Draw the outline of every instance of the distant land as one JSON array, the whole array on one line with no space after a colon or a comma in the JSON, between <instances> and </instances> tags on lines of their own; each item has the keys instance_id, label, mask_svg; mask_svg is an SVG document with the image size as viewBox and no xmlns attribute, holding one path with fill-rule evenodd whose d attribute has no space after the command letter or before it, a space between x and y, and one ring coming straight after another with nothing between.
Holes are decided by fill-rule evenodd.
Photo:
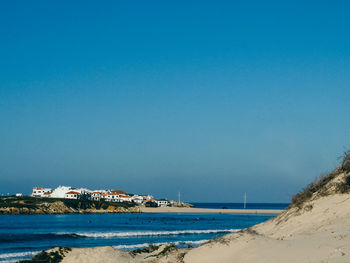
<instances>
[{"instance_id":1,"label":"distant land","mask_svg":"<svg viewBox=\"0 0 350 263\"><path fill-rule=\"evenodd\" d=\"M0 215L3 214L54 214L77 213L139 213L140 211L139 207L136 203L126 202L114 202L87 200L56 198L38 198L27 196L11 196L7 197L0 197Z\"/></svg>"},{"instance_id":2,"label":"distant land","mask_svg":"<svg viewBox=\"0 0 350 263\"><path fill-rule=\"evenodd\" d=\"M68 186L59 186L55 188L33 187L32 193L28 196L23 196L22 192L12 196L4 196L0 197L0 214L50 214L73 213L137 213L141 212L140 207L143 206L156 208L164 206L181 207L191 207L193 205L179 201L169 200L164 198L156 199L151 195L142 195L127 193L122 190L91 190L84 188L76 188Z\"/></svg>"},{"instance_id":3,"label":"distant land","mask_svg":"<svg viewBox=\"0 0 350 263\"><path fill-rule=\"evenodd\" d=\"M258 205L252 206L258 208L250 209L229 209L223 204L219 207L211 208L195 207L191 204L182 202L181 203L171 200L167 206L147 206L147 204L139 204L132 202L112 202L104 200L95 201L95 200L74 199L60 198L40 198L28 196L7 196L5 197L0 197L0 215L13 214L27 214L31 215L50 214L63 214L78 213L82 214L91 213L200 213L242 214L280 214L286 205L278 204L274 206L272 204L257 206Z\"/></svg>"}]
</instances>

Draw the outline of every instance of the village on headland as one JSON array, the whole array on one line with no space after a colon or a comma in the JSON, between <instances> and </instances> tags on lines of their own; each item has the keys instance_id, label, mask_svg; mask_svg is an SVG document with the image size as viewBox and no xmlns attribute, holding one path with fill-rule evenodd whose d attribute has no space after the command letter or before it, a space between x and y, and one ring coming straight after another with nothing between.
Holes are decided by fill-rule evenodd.
<instances>
[{"instance_id":1,"label":"village on headland","mask_svg":"<svg viewBox=\"0 0 350 263\"><path fill-rule=\"evenodd\" d=\"M158 209L173 209L192 208L194 205L177 200L169 200L165 198L157 199L152 195L148 194L138 194L128 193L123 190L92 190L85 188L81 188L66 186L60 186L53 188L40 187L36 186L28 196L21 193L11 195L9 194L0 196L0 215L13 214L55 214L78 213L132 213L153 212Z\"/></svg>"},{"instance_id":2,"label":"village on headland","mask_svg":"<svg viewBox=\"0 0 350 263\"><path fill-rule=\"evenodd\" d=\"M73 213L202 213L210 214L212 213L235 214L265 214L270 215L282 213L282 210L276 209L228 209L227 207L217 208L197 208L192 204L180 201L180 191L178 194L178 200L169 200L165 198L157 199L152 195L148 194L138 194L128 193L123 190L92 190L85 188L78 188L67 186L59 186L56 188L33 187L31 194L25 195L18 193L14 195L0 196L0 215L5 214L50 214Z\"/></svg>"},{"instance_id":3,"label":"village on headland","mask_svg":"<svg viewBox=\"0 0 350 263\"><path fill-rule=\"evenodd\" d=\"M177 201L171 200L165 199L167 198L156 199L150 194L143 195L127 193L122 190L92 190L85 188L78 188L67 186L59 186L55 188L33 187L32 192L30 195L31 197L44 198L57 198L83 200L100 201L102 200L108 202L120 203L127 202L145 206L148 207L154 207L177 206L185 206L185 204L179 200ZM20 192L16 194L17 197L24 196Z\"/></svg>"}]
</instances>

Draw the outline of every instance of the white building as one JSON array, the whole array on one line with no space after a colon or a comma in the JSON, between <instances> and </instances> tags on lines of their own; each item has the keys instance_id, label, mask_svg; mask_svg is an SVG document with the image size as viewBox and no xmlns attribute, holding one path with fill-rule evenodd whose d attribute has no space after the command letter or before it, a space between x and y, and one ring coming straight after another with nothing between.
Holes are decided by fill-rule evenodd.
<instances>
[{"instance_id":1,"label":"white building","mask_svg":"<svg viewBox=\"0 0 350 263\"><path fill-rule=\"evenodd\" d=\"M67 186L60 186L56 188L55 188L50 195L50 197L55 198L66 198L65 195L68 192L74 189L71 188L73 187Z\"/></svg>"},{"instance_id":2,"label":"white building","mask_svg":"<svg viewBox=\"0 0 350 263\"><path fill-rule=\"evenodd\" d=\"M171 203L166 199L158 199L160 200L155 200L155 201L158 205L159 207L166 206L167 206Z\"/></svg>"},{"instance_id":3,"label":"white building","mask_svg":"<svg viewBox=\"0 0 350 263\"><path fill-rule=\"evenodd\" d=\"M70 191L66 193L65 192L65 197L63 198L72 199L78 199L80 197L80 193L75 191Z\"/></svg>"},{"instance_id":4,"label":"white building","mask_svg":"<svg viewBox=\"0 0 350 263\"><path fill-rule=\"evenodd\" d=\"M118 194L114 192L108 192L105 199L107 200L105 201L114 202L120 202L120 194Z\"/></svg>"},{"instance_id":5,"label":"white building","mask_svg":"<svg viewBox=\"0 0 350 263\"><path fill-rule=\"evenodd\" d=\"M78 199L91 200L98 201L103 200L111 202L133 202L139 204L143 204L150 200L154 201L158 206L167 206L171 203L166 199L154 200L154 197L151 195L134 195L130 194L130 196L122 190L96 190L92 191L88 189L84 188L73 188L69 186L59 186L54 189L39 187L34 187L31 196L36 197L64 198L71 199ZM19 193L17 196L21 196Z\"/></svg>"},{"instance_id":6,"label":"white building","mask_svg":"<svg viewBox=\"0 0 350 263\"><path fill-rule=\"evenodd\" d=\"M131 196L125 195L120 195L119 198L120 202L131 202L132 200Z\"/></svg>"},{"instance_id":7,"label":"white building","mask_svg":"<svg viewBox=\"0 0 350 263\"><path fill-rule=\"evenodd\" d=\"M144 203L145 202L149 200L153 200L155 198L151 195L142 195Z\"/></svg>"},{"instance_id":8,"label":"white building","mask_svg":"<svg viewBox=\"0 0 350 263\"><path fill-rule=\"evenodd\" d=\"M138 204L140 204L144 203L144 198L141 196L137 195L133 195L131 198L132 201Z\"/></svg>"},{"instance_id":9,"label":"white building","mask_svg":"<svg viewBox=\"0 0 350 263\"><path fill-rule=\"evenodd\" d=\"M93 192L91 190L84 188L72 188L72 190L73 190L80 193L81 194L90 194Z\"/></svg>"},{"instance_id":10,"label":"white building","mask_svg":"<svg viewBox=\"0 0 350 263\"><path fill-rule=\"evenodd\" d=\"M52 190L49 188L37 187L33 187L33 190L31 196L36 197L46 197L50 194Z\"/></svg>"},{"instance_id":11,"label":"white building","mask_svg":"<svg viewBox=\"0 0 350 263\"><path fill-rule=\"evenodd\" d=\"M18 197L22 197L24 195L21 193L16 193L16 195L14 196Z\"/></svg>"},{"instance_id":12,"label":"white building","mask_svg":"<svg viewBox=\"0 0 350 263\"><path fill-rule=\"evenodd\" d=\"M93 191L91 194L91 200L98 201L100 201L102 196L102 192L98 191Z\"/></svg>"}]
</instances>

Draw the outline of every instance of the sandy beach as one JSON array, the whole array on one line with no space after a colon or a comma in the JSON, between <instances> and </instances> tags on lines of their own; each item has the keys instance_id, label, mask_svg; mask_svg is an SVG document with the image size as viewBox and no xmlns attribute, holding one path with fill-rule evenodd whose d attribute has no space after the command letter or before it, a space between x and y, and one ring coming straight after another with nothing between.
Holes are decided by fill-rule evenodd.
<instances>
[{"instance_id":1,"label":"sandy beach","mask_svg":"<svg viewBox=\"0 0 350 263\"><path fill-rule=\"evenodd\" d=\"M292 209L285 212L278 217L253 227L246 231L230 234L189 251L184 258L184 263L210 263L214 262L231 263L251 263L256 262L267 263L271 263L320 262L332 262L337 263L344 262L350 262L350 225L349 221L350 215L350 195L334 195L307 203L302 210ZM312 211L307 209L312 206Z\"/></svg>"},{"instance_id":2,"label":"sandy beach","mask_svg":"<svg viewBox=\"0 0 350 263\"><path fill-rule=\"evenodd\" d=\"M313 194L306 197L301 194L302 202L291 206L276 217L255 226L211 240L194 249L181 249L171 244L163 245L152 250L145 250L131 253L110 247L82 248L74 248L70 251L62 253L63 263L95 262L112 262L139 263L143 262L156 263L245 263L293 263L297 262L314 263L326 262L331 263L350 263L350 193L339 192L339 184L347 187L344 182L349 179L350 173L340 172L339 174L331 174L317 185L313 185ZM150 213L214 213L216 209L178 208L165 207L163 208L144 208L143 212ZM281 212L277 211L236 210L219 209L223 213L264 213Z\"/></svg>"},{"instance_id":3,"label":"sandy beach","mask_svg":"<svg viewBox=\"0 0 350 263\"><path fill-rule=\"evenodd\" d=\"M177 207L158 207L156 208L142 207L140 212L147 213L204 213L208 214L212 213L221 214L249 214L270 215L274 215L279 214L283 212L283 210L267 209L215 209L199 208Z\"/></svg>"}]
</instances>

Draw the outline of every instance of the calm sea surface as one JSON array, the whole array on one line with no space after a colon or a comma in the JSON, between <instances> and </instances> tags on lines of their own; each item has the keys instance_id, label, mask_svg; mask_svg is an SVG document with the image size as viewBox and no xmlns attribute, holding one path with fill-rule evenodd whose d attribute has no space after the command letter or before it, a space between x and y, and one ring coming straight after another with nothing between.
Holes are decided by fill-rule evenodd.
<instances>
[{"instance_id":1,"label":"calm sea surface","mask_svg":"<svg viewBox=\"0 0 350 263\"><path fill-rule=\"evenodd\" d=\"M88 247L105 246L113 246L117 248L129 250L143 247L151 243L158 244L172 242L181 247L196 246L210 239L268 220L273 215L240 215L218 214L83 214L72 214L68 215L0 215L0 262L15 262L20 259L30 258L41 250L56 246ZM213 204L195 203L195 207L216 208L243 208L242 204L217 203ZM247 204L247 208L262 209L284 209L288 204Z\"/></svg>"}]
</instances>

